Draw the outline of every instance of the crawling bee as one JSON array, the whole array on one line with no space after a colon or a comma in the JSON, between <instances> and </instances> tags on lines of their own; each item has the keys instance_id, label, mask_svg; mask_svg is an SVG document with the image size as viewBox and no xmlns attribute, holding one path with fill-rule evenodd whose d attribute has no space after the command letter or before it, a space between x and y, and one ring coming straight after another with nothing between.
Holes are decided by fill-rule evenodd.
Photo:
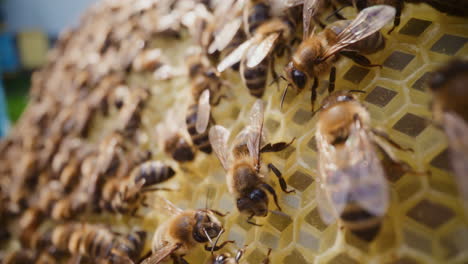
<instances>
[{"instance_id":1,"label":"crawling bee","mask_svg":"<svg viewBox=\"0 0 468 264\"><path fill-rule=\"evenodd\" d=\"M127 87L127 92L125 98L121 99L121 107L119 115L119 122L120 128L124 133L126 135L131 135L139 128L141 121L141 113L144 107L146 101L150 95L148 90L140 88L132 88L130 91Z\"/></svg>"},{"instance_id":2,"label":"crawling bee","mask_svg":"<svg viewBox=\"0 0 468 264\"><path fill-rule=\"evenodd\" d=\"M339 54L350 58L357 63L366 67L379 66L371 64L369 60L360 53L369 54L374 53L380 50L384 47L385 43L384 39L379 30L389 22L395 16L395 9L389 6L379 5L363 9L353 21L346 20L340 21L331 24L318 34L312 34L308 37L304 39L285 68L285 78L289 83L284 91L282 101L283 103L288 87L292 86L300 90L304 89L311 78L314 79L311 96L312 111L317 96L318 78L327 72L330 72L330 80L328 91L331 92L334 90L336 69L333 65L339 58Z\"/></svg>"},{"instance_id":3,"label":"crawling bee","mask_svg":"<svg viewBox=\"0 0 468 264\"><path fill-rule=\"evenodd\" d=\"M199 53L188 57L188 67L189 77L191 84L191 92L194 103L190 105L186 117L186 122L187 130L191 137L192 142L195 146L199 150L209 154L212 150L208 138L207 128L209 128L211 116L211 106L219 104L222 97L221 90L223 86L229 86L226 82L222 80L217 71L213 68L209 66L209 63L205 57Z\"/></svg>"},{"instance_id":4,"label":"crawling bee","mask_svg":"<svg viewBox=\"0 0 468 264\"><path fill-rule=\"evenodd\" d=\"M467 109L468 89L465 87L468 80L468 60L454 60L437 70L432 76L429 82L429 87L433 97L432 109L434 121L441 125L448 139L451 164L457 180L461 195L464 201L468 201L468 181L467 177L468 167L466 162L468 159L468 139L467 135L468 127L468 113Z\"/></svg>"},{"instance_id":5,"label":"crawling bee","mask_svg":"<svg viewBox=\"0 0 468 264\"><path fill-rule=\"evenodd\" d=\"M222 225L215 215L220 213L214 210L205 209L191 210L182 210L174 206L168 201L161 198L164 203L165 208L169 211L172 216L159 226L155 232L152 243L152 255L145 259L141 264L156 264L164 262L170 258L174 259L174 263L187 263L182 257L186 255L198 244L212 242L212 247L205 246L206 251L214 251L218 250L231 241L227 241L218 246L213 244L212 240L220 237L224 230Z\"/></svg>"},{"instance_id":6,"label":"crawling bee","mask_svg":"<svg viewBox=\"0 0 468 264\"><path fill-rule=\"evenodd\" d=\"M248 89L251 95L259 98L263 96L266 84L269 65L271 68L271 72L274 80L278 79L274 70L274 56L277 55L282 55L286 48L295 41L295 32L296 22L289 17L285 15L273 18L263 21L260 25L254 24L250 30L254 30L253 36L243 43L220 62L217 68L219 72L223 72L228 68L240 61L241 73L242 80ZM269 57L270 53L275 55Z\"/></svg>"},{"instance_id":7,"label":"crawling bee","mask_svg":"<svg viewBox=\"0 0 468 264\"><path fill-rule=\"evenodd\" d=\"M217 125L211 128L209 136L213 149L227 173L226 178L229 191L235 198L237 207L240 212L249 215L248 223L256 225L250 220L255 216L266 216L268 212L268 197L265 190L271 194L278 209L281 210L277 200L277 196L275 191L265 180L264 173L260 173L261 165L261 153L282 151L292 143L281 142L273 144L270 143L262 147L263 115L263 102L259 99L255 101L250 114L250 124L239 133L233 143L230 152L227 146L227 142L230 136L230 132L224 127ZM273 170L279 181L282 190L287 193L294 192L287 189L287 185L280 172L273 164L268 164L268 168Z\"/></svg>"},{"instance_id":8,"label":"crawling bee","mask_svg":"<svg viewBox=\"0 0 468 264\"><path fill-rule=\"evenodd\" d=\"M150 188L154 185L168 180L174 176L175 172L171 167L166 165L159 161L147 161L134 168L130 176L124 179L117 178L113 178L106 182L103 187L102 196L100 203L100 207L108 211L123 214L127 214L136 215L140 205L146 205L145 201L147 192L156 190L159 188Z\"/></svg>"},{"instance_id":9,"label":"crawling bee","mask_svg":"<svg viewBox=\"0 0 468 264\"><path fill-rule=\"evenodd\" d=\"M412 3L416 4L425 3L429 5L439 11L451 15L455 16L468 17L468 6L462 4L456 0L397 0L339 0L343 3L348 5L352 5L360 11L370 6L383 4L392 6L396 8L396 13L392 29L388 33L390 34L394 29L400 25L400 18L404 8L405 3Z\"/></svg>"},{"instance_id":10,"label":"crawling bee","mask_svg":"<svg viewBox=\"0 0 468 264\"><path fill-rule=\"evenodd\" d=\"M126 235L122 235L114 232L106 227L100 225L84 224L72 223L61 224L56 226L50 230L44 232L37 237L37 243L36 247L38 250L53 247L55 251L67 253L73 256L79 256L88 257L94 260L106 260L110 263L120 264L121 263L134 263L138 258L144 245L146 236L146 232L139 230L133 231Z\"/></svg>"},{"instance_id":11,"label":"crawling bee","mask_svg":"<svg viewBox=\"0 0 468 264\"><path fill-rule=\"evenodd\" d=\"M164 152L171 156L175 160L179 162L189 162L194 160L195 156L195 152L188 135L187 130L186 124L182 118L181 119L182 115L180 113L176 113L176 109L171 109L173 110L169 110L165 120L156 126L156 134L159 145L163 147Z\"/></svg>"},{"instance_id":12,"label":"crawling bee","mask_svg":"<svg viewBox=\"0 0 468 264\"><path fill-rule=\"evenodd\" d=\"M319 210L323 220L327 223L331 223L335 218L340 218L343 225L359 238L366 241L372 241L377 235L381 227L382 220L387 210L389 202L389 192L386 180L386 171L378 157L377 151L381 152L385 158L389 158L392 165L399 166L404 172L413 172L411 168L405 163L396 159L388 144L380 140L385 139L389 144L402 150L406 150L390 139L384 132L370 127L370 116L366 109L349 90L336 92L325 98L319 113L316 134L316 140L319 154L318 167L321 181L317 185L317 197Z\"/></svg>"}]
</instances>

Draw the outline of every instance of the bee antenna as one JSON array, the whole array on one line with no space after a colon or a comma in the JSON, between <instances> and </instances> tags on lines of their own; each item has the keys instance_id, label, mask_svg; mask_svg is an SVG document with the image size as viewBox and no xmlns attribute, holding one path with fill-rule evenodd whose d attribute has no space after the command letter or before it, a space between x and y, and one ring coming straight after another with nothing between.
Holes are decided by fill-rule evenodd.
<instances>
[{"instance_id":1,"label":"bee antenna","mask_svg":"<svg viewBox=\"0 0 468 264\"><path fill-rule=\"evenodd\" d=\"M212 243L211 251L212 256L214 251L214 250L221 236L225 231L224 228L222 228L219 233L218 236L217 236L215 241L213 245Z\"/></svg>"},{"instance_id":2,"label":"bee antenna","mask_svg":"<svg viewBox=\"0 0 468 264\"><path fill-rule=\"evenodd\" d=\"M210 241L211 245L213 245L213 242L211 238L207 232L205 228L203 228L203 230L208 240Z\"/></svg>"},{"instance_id":3,"label":"bee antenna","mask_svg":"<svg viewBox=\"0 0 468 264\"><path fill-rule=\"evenodd\" d=\"M326 19L326 21L329 21L332 16L337 16L339 13L341 11L348 6L345 6L347 5L343 6L335 10L334 11L334 12L329 15Z\"/></svg>"},{"instance_id":4,"label":"bee antenna","mask_svg":"<svg viewBox=\"0 0 468 264\"><path fill-rule=\"evenodd\" d=\"M285 89L282 95L280 106L280 109L284 108L283 107L284 100L286 96L288 88L292 85L289 83L288 84Z\"/></svg>"}]
</instances>

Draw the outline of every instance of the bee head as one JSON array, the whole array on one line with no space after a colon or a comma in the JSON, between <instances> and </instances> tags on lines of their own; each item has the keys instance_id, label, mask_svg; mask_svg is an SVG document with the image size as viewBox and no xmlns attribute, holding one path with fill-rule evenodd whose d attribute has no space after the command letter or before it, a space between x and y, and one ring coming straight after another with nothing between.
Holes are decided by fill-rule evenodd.
<instances>
[{"instance_id":1,"label":"bee head","mask_svg":"<svg viewBox=\"0 0 468 264\"><path fill-rule=\"evenodd\" d=\"M196 225L193 231L193 237L196 241L200 243L204 243L213 239L217 237L221 233L223 228L222 225L216 217L210 211L205 209L206 210L198 210L195 216L196 220Z\"/></svg>"},{"instance_id":2,"label":"bee head","mask_svg":"<svg viewBox=\"0 0 468 264\"><path fill-rule=\"evenodd\" d=\"M307 75L303 72L297 69L293 64L293 62L289 62L285 68L286 78L288 82L289 82L297 88L302 90L305 86L307 82Z\"/></svg>"},{"instance_id":3,"label":"bee head","mask_svg":"<svg viewBox=\"0 0 468 264\"><path fill-rule=\"evenodd\" d=\"M252 190L247 197L242 197L237 199L237 207L240 212L248 214L255 216L266 216L268 212L268 198L264 190L258 188Z\"/></svg>"}]
</instances>

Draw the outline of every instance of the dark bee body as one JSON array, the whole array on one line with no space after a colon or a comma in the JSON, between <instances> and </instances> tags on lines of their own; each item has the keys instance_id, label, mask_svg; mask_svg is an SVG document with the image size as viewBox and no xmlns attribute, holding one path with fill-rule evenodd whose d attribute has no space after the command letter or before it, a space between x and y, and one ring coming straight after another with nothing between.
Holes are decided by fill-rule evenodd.
<instances>
[{"instance_id":1,"label":"dark bee body","mask_svg":"<svg viewBox=\"0 0 468 264\"><path fill-rule=\"evenodd\" d=\"M137 182L144 181L143 187L146 187L166 181L173 177L175 175L175 171L169 166L162 163L158 161L147 161L136 168L132 173L133 174L132 178Z\"/></svg>"},{"instance_id":2,"label":"dark bee body","mask_svg":"<svg viewBox=\"0 0 468 264\"><path fill-rule=\"evenodd\" d=\"M209 126L208 126L206 131L202 133L201 134L197 132L196 128L197 116L198 104L191 104L193 105L189 106L188 113L186 117L187 130L191 138L192 142L198 150L199 150L208 154L212 152L211 144L210 144L208 136Z\"/></svg>"},{"instance_id":3,"label":"dark bee body","mask_svg":"<svg viewBox=\"0 0 468 264\"><path fill-rule=\"evenodd\" d=\"M249 90L250 94L255 97L260 98L262 97L265 90L268 74L268 68L270 61L267 57L260 63L256 66L252 68L248 68L247 66L244 66L244 71L242 72L244 80L245 80L245 84Z\"/></svg>"},{"instance_id":4,"label":"dark bee body","mask_svg":"<svg viewBox=\"0 0 468 264\"><path fill-rule=\"evenodd\" d=\"M253 1L254 3L250 8L248 11L248 33L253 34L257 28L271 17L270 14L270 7L267 1L260 1L256 0L258 1Z\"/></svg>"},{"instance_id":5,"label":"dark bee body","mask_svg":"<svg viewBox=\"0 0 468 264\"><path fill-rule=\"evenodd\" d=\"M165 152L169 154L173 159L179 162L186 162L193 161L195 157L195 154L191 145L182 136L178 134L174 134L165 141L165 147L164 145Z\"/></svg>"}]
</instances>

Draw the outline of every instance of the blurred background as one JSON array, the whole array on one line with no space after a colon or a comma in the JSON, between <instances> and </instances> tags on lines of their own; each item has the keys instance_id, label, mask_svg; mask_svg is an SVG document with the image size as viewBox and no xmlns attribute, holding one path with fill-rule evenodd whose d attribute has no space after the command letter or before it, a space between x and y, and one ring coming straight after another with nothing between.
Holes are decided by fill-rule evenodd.
<instances>
[{"instance_id":1,"label":"blurred background","mask_svg":"<svg viewBox=\"0 0 468 264\"><path fill-rule=\"evenodd\" d=\"M10 124L17 120L26 104L28 91L30 85L31 73L45 63L47 51L53 45L59 34L63 29L77 24L79 17L88 6L98 0L75 0L71 1L57 0L0 0L0 138Z\"/></svg>"}]
</instances>

